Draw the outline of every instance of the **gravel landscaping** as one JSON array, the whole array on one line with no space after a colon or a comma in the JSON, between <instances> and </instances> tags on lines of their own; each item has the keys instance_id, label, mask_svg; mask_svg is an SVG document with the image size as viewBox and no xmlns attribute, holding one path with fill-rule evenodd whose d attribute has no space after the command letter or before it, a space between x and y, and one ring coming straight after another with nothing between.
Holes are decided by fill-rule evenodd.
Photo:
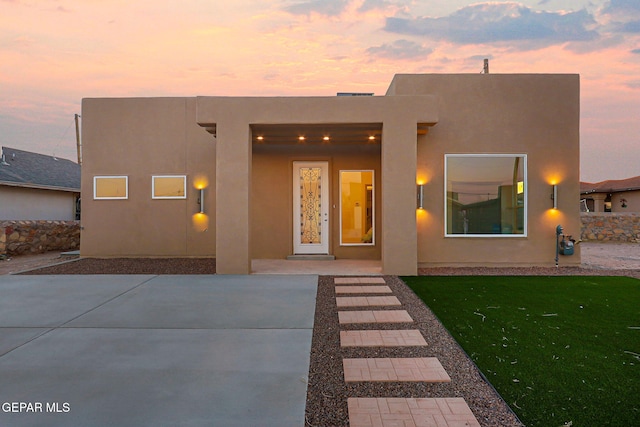
<instances>
[{"instance_id":1,"label":"gravel landscaping","mask_svg":"<svg viewBox=\"0 0 640 427\"><path fill-rule=\"evenodd\" d=\"M109 259L87 258L82 258L28 271L21 274L38 275L85 274L150 274L154 275L167 274L189 275L194 274L216 274L216 263L214 258L113 258Z\"/></svg>"}]
</instances>

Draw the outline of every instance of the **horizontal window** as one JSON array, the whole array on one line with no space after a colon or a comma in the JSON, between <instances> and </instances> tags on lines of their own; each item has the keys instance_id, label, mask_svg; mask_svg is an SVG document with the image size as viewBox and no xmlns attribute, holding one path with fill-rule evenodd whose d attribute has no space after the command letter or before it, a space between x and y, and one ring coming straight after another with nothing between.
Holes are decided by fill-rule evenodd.
<instances>
[{"instance_id":1,"label":"horizontal window","mask_svg":"<svg viewBox=\"0 0 640 427\"><path fill-rule=\"evenodd\" d=\"M94 199L97 200L102 199L107 200L128 199L128 176L94 176Z\"/></svg>"},{"instance_id":2,"label":"horizontal window","mask_svg":"<svg viewBox=\"0 0 640 427\"><path fill-rule=\"evenodd\" d=\"M152 199L186 199L186 176L172 176L164 175L162 176L152 176Z\"/></svg>"},{"instance_id":3,"label":"horizontal window","mask_svg":"<svg viewBox=\"0 0 640 427\"><path fill-rule=\"evenodd\" d=\"M445 200L445 236L526 236L527 204L526 155L496 154L487 155L473 154L445 154L445 173L446 179Z\"/></svg>"}]
</instances>

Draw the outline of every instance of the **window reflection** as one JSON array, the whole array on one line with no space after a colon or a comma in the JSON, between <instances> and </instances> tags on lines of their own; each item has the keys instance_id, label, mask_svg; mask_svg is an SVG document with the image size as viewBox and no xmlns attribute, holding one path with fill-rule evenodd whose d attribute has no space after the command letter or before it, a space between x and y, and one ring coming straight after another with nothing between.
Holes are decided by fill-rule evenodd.
<instances>
[{"instance_id":1,"label":"window reflection","mask_svg":"<svg viewBox=\"0 0 640 427\"><path fill-rule=\"evenodd\" d=\"M152 176L152 199L182 199L186 198L186 176Z\"/></svg>"},{"instance_id":2,"label":"window reflection","mask_svg":"<svg viewBox=\"0 0 640 427\"><path fill-rule=\"evenodd\" d=\"M525 210L526 192L526 155L446 155L446 235L524 235L526 228L526 214Z\"/></svg>"},{"instance_id":3,"label":"window reflection","mask_svg":"<svg viewBox=\"0 0 640 427\"><path fill-rule=\"evenodd\" d=\"M128 199L128 176L94 176L94 199Z\"/></svg>"},{"instance_id":4,"label":"window reflection","mask_svg":"<svg viewBox=\"0 0 640 427\"><path fill-rule=\"evenodd\" d=\"M370 245L374 244L374 173L370 169L369 171L340 171L341 205L341 232L340 237L342 245Z\"/></svg>"}]
</instances>

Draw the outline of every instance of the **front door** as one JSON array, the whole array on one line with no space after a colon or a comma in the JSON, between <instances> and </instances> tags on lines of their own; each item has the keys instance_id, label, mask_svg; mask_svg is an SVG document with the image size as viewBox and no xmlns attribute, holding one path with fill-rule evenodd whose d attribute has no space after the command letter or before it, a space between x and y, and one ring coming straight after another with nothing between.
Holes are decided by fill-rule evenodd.
<instances>
[{"instance_id":1,"label":"front door","mask_svg":"<svg viewBox=\"0 0 640 427\"><path fill-rule=\"evenodd\" d=\"M293 219L294 228L293 233L294 239L293 246L295 254L328 254L329 246L329 195L328 162L318 162L294 161L293 166Z\"/></svg>"}]
</instances>

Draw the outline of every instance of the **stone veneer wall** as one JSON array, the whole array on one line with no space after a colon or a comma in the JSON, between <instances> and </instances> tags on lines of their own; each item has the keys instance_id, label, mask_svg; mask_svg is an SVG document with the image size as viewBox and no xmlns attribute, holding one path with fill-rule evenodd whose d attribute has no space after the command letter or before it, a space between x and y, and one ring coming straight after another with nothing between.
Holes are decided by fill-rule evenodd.
<instances>
[{"instance_id":1,"label":"stone veneer wall","mask_svg":"<svg viewBox=\"0 0 640 427\"><path fill-rule=\"evenodd\" d=\"M75 250L79 248L80 244L80 225L79 221L56 221L34 220L26 220L22 221L0 221L0 255L13 255L43 253L48 251L61 250Z\"/></svg>"},{"instance_id":2,"label":"stone veneer wall","mask_svg":"<svg viewBox=\"0 0 640 427\"><path fill-rule=\"evenodd\" d=\"M586 241L617 242L627 242L636 243L640 242L640 213L581 213L582 228L581 231L581 240Z\"/></svg>"}]
</instances>

